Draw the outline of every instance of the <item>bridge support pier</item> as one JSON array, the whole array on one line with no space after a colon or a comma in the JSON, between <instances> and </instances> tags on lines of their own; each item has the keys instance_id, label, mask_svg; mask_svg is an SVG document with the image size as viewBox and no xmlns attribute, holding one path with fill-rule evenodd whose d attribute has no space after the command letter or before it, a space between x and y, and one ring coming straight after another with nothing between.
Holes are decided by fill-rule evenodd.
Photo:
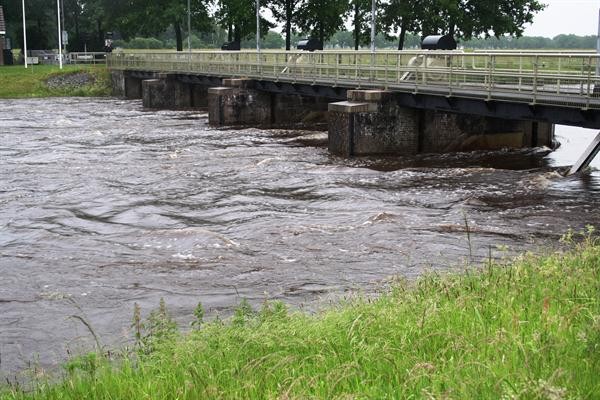
<instances>
[{"instance_id":1,"label":"bridge support pier","mask_svg":"<svg viewBox=\"0 0 600 400\"><path fill-rule=\"evenodd\" d=\"M209 123L213 125L284 125L305 122L310 123L325 122L328 104L327 100L322 97L311 97L294 94L273 93L255 89L253 80L239 78L233 79L224 79L222 87L210 88L208 92Z\"/></svg>"},{"instance_id":2,"label":"bridge support pier","mask_svg":"<svg viewBox=\"0 0 600 400\"><path fill-rule=\"evenodd\" d=\"M329 104L329 151L344 156L378 154L397 154L438 153L458 151L487 150L544 146L552 147L554 140L554 126L548 123L504 119L411 108L399 106L392 93L380 90L349 90L348 101Z\"/></svg>"},{"instance_id":3,"label":"bridge support pier","mask_svg":"<svg viewBox=\"0 0 600 400\"><path fill-rule=\"evenodd\" d=\"M179 109L192 107L193 89L191 85L178 81L174 75L164 74L159 74L156 79L147 79L142 82L142 94L143 106L148 108L163 109Z\"/></svg>"},{"instance_id":4,"label":"bridge support pier","mask_svg":"<svg viewBox=\"0 0 600 400\"><path fill-rule=\"evenodd\" d=\"M270 94L253 89L252 80L242 79L223 79L223 86L208 89L209 124L218 126L223 125L234 125L269 124L272 118L271 107L271 98Z\"/></svg>"},{"instance_id":5,"label":"bridge support pier","mask_svg":"<svg viewBox=\"0 0 600 400\"><path fill-rule=\"evenodd\" d=\"M112 95L116 97L125 97L125 75L124 71L120 70L110 70L111 81Z\"/></svg>"},{"instance_id":6,"label":"bridge support pier","mask_svg":"<svg viewBox=\"0 0 600 400\"><path fill-rule=\"evenodd\" d=\"M125 79L124 94L126 98L131 99L142 99L142 80L137 78L132 77L125 75Z\"/></svg>"},{"instance_id":7,"label":"bridge support pier","mask_svg":"<svg viewBox=\"0 0 600 400\"><path fill-rule=\"evenodd\" d=\"M124 97L130 99L142 99L141 83L141 79L135 78L129 75L128 71L118 70L111 70L110 73L111 77L112 95L118 97Z\"/></svg>"}]
</instances>

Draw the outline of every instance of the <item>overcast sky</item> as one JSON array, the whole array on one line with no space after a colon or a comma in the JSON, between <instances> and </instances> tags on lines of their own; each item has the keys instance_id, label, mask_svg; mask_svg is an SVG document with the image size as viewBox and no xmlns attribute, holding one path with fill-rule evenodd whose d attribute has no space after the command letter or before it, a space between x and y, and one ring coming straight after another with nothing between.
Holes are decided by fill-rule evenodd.
<instances>
[{"instance_id":1,"label":"overcast sky","mask_svg":"<svg viewBox=\"0 0 600 400\"><path fill-rule=\"evenodd\" d=\"M541 0L542 3L547 4L546 9L535 16L532 24L525 28L524 36L538 36L553 37L560 34L595 35L598 33L598 15L600 7L600 0Z\"/></svg>"}]
</instances>

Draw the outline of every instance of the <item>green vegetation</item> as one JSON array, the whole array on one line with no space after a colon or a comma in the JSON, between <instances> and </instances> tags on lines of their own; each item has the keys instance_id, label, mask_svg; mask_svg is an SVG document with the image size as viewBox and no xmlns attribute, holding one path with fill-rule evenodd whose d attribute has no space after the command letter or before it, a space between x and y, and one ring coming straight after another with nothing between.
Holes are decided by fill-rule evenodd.
<instances>
[{"instance_id":1,"label":"green vegetation","mask_svg":"<svg viewBox=\"0 0 600 400\"><path fill-rule=\"evenodd\" d=\"M38 382L35 390L26 394L15 388L6 388L2 399L296 399L472 398L483 399L516 398L538 399L597 398L600 391L600 242L591 238L594 230L590 227L581 244L573 244L571 251L540 257L524 255L507 266L489 264L462 274L430 275L412 283L403 281L395 282L389 292L376 300L357 299L315 316L288 312L282 303L266 303L256 312L244 300L229 321L203 322L204 310L198 306L190 334L178 333L163 302L145 321L141 319L139 307L135 308L133 328L136 338L136 350L127 356L116 360L95 354L74 359L66 365L66 377L59 383Z\"/></svg>"},{"instance_id":2,"label":"green vegetation","mask_svg":"<svg viewBox=\"0 0 600 400\"><path fill-rule=\"evenodd\" d=\"M520 36L526 24L531 23L535 14L545 8L541 0L503 0L491 8L489 0L390 0L377 3L378 15L377 32L394 38L397 48L403 48L409 35L425 36L433 34L448 33L462 39L493 36ZM137 37L159 37L168 31L175 47L180 51L184 48L184 37L187 33L187 6L184 0L163 0L151 2L144 0L80 0L64 2L65 29L69 34L68 51L81 51L85 48L92 51L102 51L109 32L114 33L114 39L129 41ZM270 28L277 26L283 27L286 48L290 49L294 32L319 39L324 43L349 23L353 26L352 47L368 44L370 36L371 0L266 0L260 2L261 12L260 28L262 37L267 35ZM241 42L254 36L256 32L255 0L190 0L191 25L196 34L209 34L210 42L220 47L224 40ZM58 33L54 24L56 7L48 0L27 0L26 5L28 42L31 49L47 49L56 47ZM3 0L8 37L12 39L13 47L22 47L21 20L21 0Z\"/></svg>"},{"instance_id":3,"label":"green vegetation","mask_svg":"<svg viewBox=\"0 0 600 400\"><path fill-rule=\"evenodd\" d=\"M111 92L108 72L105 66L86 66L66 65L62 71L57 66L49 65L34 65L26 69L22 66L10 66L0 67L0 98L50 97L63 96L107 96ZM53 77L67 76L81 73L89 74L92 81L90 84L80 85L76 84L72 85L67 84L50 87L46 82Z\"/></svg>"}]
</instances>

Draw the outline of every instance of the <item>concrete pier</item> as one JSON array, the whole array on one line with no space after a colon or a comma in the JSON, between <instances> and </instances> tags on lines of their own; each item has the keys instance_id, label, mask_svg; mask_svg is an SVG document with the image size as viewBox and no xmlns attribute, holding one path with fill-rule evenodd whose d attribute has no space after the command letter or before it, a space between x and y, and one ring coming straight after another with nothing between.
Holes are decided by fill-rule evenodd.
<instances>
[{"instance_id":1,"label":"concrete pier","mask_svg":"<svg viewBox=\"0 0 600 400\"><path fill-rule=\"evenodd\" d=\"M251 80L241 79L223 79L223 86L208 89L209 124L214 125L255 125L268 124L272 122L271 103L271 94L259 91L253 89L253 84Z\"/></svg>"},{"instance_id":2,"label":"concrete pier","mask_svg":"<svg viewBox=\"0 0 600 400\"><path fill-rule=\"evenodd\" d=\"M186 84L178 81L176 75L160 74L154 79L142 80L142 98L143 106L148 108L163 109L182 109L191 108L193 103L192 96L192 85Z\"/></svg>"},{"instance_id":3,"label":"concrete pier","mask_svg":"<svg viewBox=\"0 0 600 400\"><path fill-rule=\"evenodd\" d=\"M124 94L126 98L131 99L142 99L142 79L132 77L125 75L124 79L125 81L125 89Z\"/></svg>"},{"instance_id":4,"label":"concrete pier","mask_svg":"<svg viewBox=\"0 0 600 400\"><path fill-rule=\"evenodd\" d=\"M380 90L350 90L348 94L348 101L329 104L329 151L344 156L379 154L405 154L432 153L479 150L495 150L505 148L518 148L544 146L552 147L554 143L554 125L547 123L504 119L402 107L395 101L393 93Z\"/></svg>"},{"instance_id":5,"label":"concrete pier","mask_svg":"<svg viewBox=\"0 0 600 400\"><path fill-rule=\"evenodd\" d=\"M325 121L328 104L327 99L320 97L310 97L291 94L272 93L254 89L254 81L237 77L236 79L223 79L223 86L208 89L209 123L213 125L284 125L305 122Z\"/></svg>"}]
</instances>

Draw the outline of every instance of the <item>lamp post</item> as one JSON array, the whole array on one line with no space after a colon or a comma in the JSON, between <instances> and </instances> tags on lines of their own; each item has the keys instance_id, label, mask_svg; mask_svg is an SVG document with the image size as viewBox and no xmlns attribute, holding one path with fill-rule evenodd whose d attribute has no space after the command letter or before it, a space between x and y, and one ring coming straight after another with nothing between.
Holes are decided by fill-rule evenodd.
<instances>
[{"instance_id":1,"label":"lamp post","mask_svg":"<svg viewBox=\"0 0 600 400\"><path fill-rule=\"evenodd\" d=\"M256 27L257 25L256 34L256 44L257 52L260 53L260 16L259 12L260 4L260 0L256 0Z\"/></svg>"},{"instance_id":2,"label":"lamp post","mask_svg":"<svg viewBox=\"0 0 600 400\"><path fill-rule=\"evenodd\" d=\"M600 8L599 10L598 30L597 43L597 53L598 57L596 61L596 76L599 77L600 77Z\"/></svg>"},{"instance_id":3,"label":"lamp post","mask_svg":"<svg viewBox=\"0 0 600 400\"><path fill-rule=\"evenodd\" d=\"M63 52L66 56L67 53L67 49L66 48L68 40L68 35L66 31L66 28L64 16L65 16L64 9L64 0L60 0L61 10L61 17L62 27L64 31L65 35L60 37L64 38L63 39L62 48L63 46Z\"/></svg>"},{"instance_id":4,"label":"lamp post","mask_svg":"<svg viewBox=\"0 0 600 400\"><path fill-rule=\"evenodd\" d=\"M188 51L191 55L191 13L190 0L188 0L187 3L187 9L188 13L187 17L188 31Z\"/></svg>"},{"instance_id":5,"label":"lamp post","mask_svg":"<svg viewBox=\"0 0 600 400\"><path fill-rule=\"evenodd\" d=\"M376 26L376 0L372 0L372 4L371 25L371 52L375 52L375 46Z\"/></svg>"},{"instance_id":6,"label":"lamp post","mask_svg":"<svg viewBox=\"0 0 600 400\"><path fill-rule=\"evenodd\" d=\"M59 58L59 65L61 70L63 68L62 51L62 33L61 20L60 15L61 17L60 8L60 0L57 0L57 14L58 34L58 38Z\"/></svg>"},{"instance_id":7,"label":"lamp post","mask_svg":"<svg viewBox=\"0 0 600 400\"><path fill-rule=\"evenodd\" d=\"M25 68L28 68L27 53L27 38L26 27L25 4L25 0L22 0L22 4L23 30L23 48L24 64Z\"/></svg>"}]
</instances>

